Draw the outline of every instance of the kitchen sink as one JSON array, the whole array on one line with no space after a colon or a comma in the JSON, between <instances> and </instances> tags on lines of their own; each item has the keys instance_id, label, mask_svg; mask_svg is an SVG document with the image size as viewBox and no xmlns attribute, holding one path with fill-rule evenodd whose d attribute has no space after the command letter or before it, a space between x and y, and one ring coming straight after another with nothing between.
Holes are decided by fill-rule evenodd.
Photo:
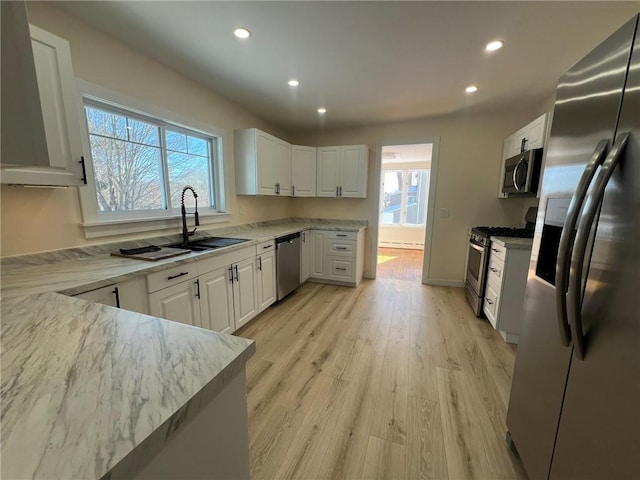
<instances>
[{"instance_id":1,"label":"kitchen sink","mask_svg":"<svg viewBox=\"0 0 640 480\"><path fill-rule=\"evenodd\" d=\"M249 240L243 239L220 237L209 237L190 241L185 243L181 242L176 244L166 245L169 247L187 249L193 251L206 251L225 247L246 242Z\"/></svg>"}]
</instances>

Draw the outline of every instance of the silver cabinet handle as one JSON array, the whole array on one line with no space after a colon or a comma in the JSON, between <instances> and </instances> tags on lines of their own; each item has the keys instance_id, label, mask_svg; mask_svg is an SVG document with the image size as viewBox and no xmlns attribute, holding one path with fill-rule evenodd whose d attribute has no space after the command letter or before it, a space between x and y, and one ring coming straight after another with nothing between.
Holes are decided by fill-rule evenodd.
<instances>
[{"instance_id":1,"label":"silver cabinet handle","mask_svg":"<svg viewBox=\"0 0 640 480\"><path fill-rule=\"evenodd\" d=\"M198 278L195 282L196 288L196 296L199 300L201 298L200 289L200 285L199 280Z\"/></svg>"},{"instance_id":2,"label":"silver cabinet handle","mask_svg":"<svg viewBox=\"0 0 640 480\"><path fill-rule=\"evenodd\" d=\"M293 184L291 188L292 190L292 196L295 196L295 187Z\"/></svg>"},{"instance_id":3,"label":"silver cabinet handle","mask_svg":"<svg viewBox=\"0 0 640 480\"><path fill-rule=\"evenodd\" d=\"M499 253L501 252L501 250L494 248L490 249L494 252Z\"/></svg>"},{"instance_id":4,"label":"silver cabinet handle","mask_svg":"<svg viewBox=\"0 0 640 480\"><path fill-rule=\"evenodd\" d=\"M335 247L336 250L347 250L347 247Z\"/></svg>"},{"instance_id":5,"label":"silver cabinet handle","mask_svg":"<svg viewBox=\"0 0 640 480\"><path fill-rule=\"evenodd\" d=\"M262 257L260 257L262 256L258 257L258 270L261 271L262 271Z\"/></svg>"},{"instance_id":6,"label":"silver cabinet handle","mask_svg":"<svg viewBox=\"0 0 640 480\"><path fill-rule=\"evenodd\" d=\"M493 267L489 267L489 268L492 272L496 273L500 272L500 270Z\"/></svg>"},{"instance_id":7,"label":"silver cabinet handle","mask_svg":"<svg viewBox=\"0 0 640 480\"><path fill-rule=\"evenodd\" d=\"M340 186L339 189L339 196L342 197L342 186Z\"/></svg>"},{"instance_id":8,"label":"silver cabinet handle","mask_svg":"<svg viewBox=\"0 0 640 480\"><path fill-rule=\"evenodd\" d=\"M339 195L339 188L340 187L336 186L336 197L340 196Z\"/></svg>"},{"instance_id":9,"label":"silver cabinet handle","mask_svg":"<svg viewBox=\"0 0 640 480\"><path fill-rule=\"evenodd\" d=\"M571 252L574 240L574 232L588 189L597 170L604 160L609 143L608 139L602 139L597 145L582 174L568 208L560 239L556 266L555 287L557 318L561 341L564 346L569 346L571 335L567 314L567 299L566 295L569 278L569 269L571 261Z\"/></svg>"},{"instance_id":10,"label":"silver cabinet handle","mask_svg":"<svg viewBox=\"0 0 640 480\"><path fill-rule=\"evenodd\" d=\"M490 305L492 305L495 303L489 299L490 298L485 297L486 302Z\"/></svg>"},{"instance_id":11,"label":"silver cabinet handle","mask_svg":"<svg viewBox=\"0 0 640 480\"><path fill-rule=\"evenodd\" d=\"M235 281L238 282L239 280L239 276L237 263L235 266L234 264L235 276Z\"/></svg>"},{"instance_id":12,"label":"silver cabinet handle","mask_svg":"<svg viewBox=\"0 0 640 480\"><path fill-rule=\"evenodd\" d=\"M233 275L233 268L231 265L229 268L229 279L231 283L232 281L232 284L234 280Z\"/></svg>"},{"instance_id":13,"label":"silver cabinet handle","mask_svg":"<svg viewBox=\"0 0 640 480\"><path fill-rule=\"evenodd\" d=\"M581 312L582 302L582 280L584 261L591 231L604 194L605 189L624 151L630 134L626 132L619 135L603 164L600 172L592 190L587 197L582 215L580 220L573 251L569 278L568 299L568 317L573 330L575 351L579 359L583 361L585 354L585 347Z\"/></svg>"},{"instance_id":14,"label":"silver cabinet handle","mask_svg":"<svg viewBox=\"0 0 640 480\"><path fill-rule=\"evenodd\" d=\"M348 269L341 267L336 267L336 270L345 271Z\"/></svg>"}]
</instances>

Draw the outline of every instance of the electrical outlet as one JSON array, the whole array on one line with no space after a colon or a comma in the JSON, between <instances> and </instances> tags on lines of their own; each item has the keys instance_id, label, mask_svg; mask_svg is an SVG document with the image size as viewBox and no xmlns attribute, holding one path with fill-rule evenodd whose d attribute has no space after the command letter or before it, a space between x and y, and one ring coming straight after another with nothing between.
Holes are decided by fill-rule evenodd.
<instances>
[{"instance_id":1,"label":"electrical outlet","mask_svg":"<svg viewBox=\"0 0 640 480\"><path fill-rule=\"evenodd\" d=\"M449 218L450 214L449 208L440 208L439 211L439 217L442 218Z\"/></svg>"}]
</instances>

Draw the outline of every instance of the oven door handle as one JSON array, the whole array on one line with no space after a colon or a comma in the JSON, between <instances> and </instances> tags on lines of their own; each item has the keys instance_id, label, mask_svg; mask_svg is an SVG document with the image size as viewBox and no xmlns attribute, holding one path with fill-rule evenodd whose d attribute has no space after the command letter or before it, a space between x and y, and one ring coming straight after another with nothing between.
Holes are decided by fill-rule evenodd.
<instances>
[{"instance_id":1,"label":"oven door handle","mask_svg":"<svg viewBox=\"0 0 640 480\"><path fill-rule=\"evenodd\" d=\"M486 252L485 251L485 248L470 242L469 245L476 250L482 253Z\"/></svg>"},{"instance_id":2,"label":"oven door handle","mask_svg":"<svg viewBox=\"0 0 640 480\"><path fill-rule=\"evenodd\" d=\"M556 292L556 310L561 342L564 346L569 346L571 335L567 311L567 295L572 249L575 238L574 234L577 222L585 200L588 189L598 168L604 160L609 143L608 139L602 139L597 145L582 174L568 208L559 244L555 278Z\"/></svg>"},{"instance_id":3,"label":"oven door handle","mask_svg":"<svg viewBox=\"0 0 640 480\"><path fill-rule=\"evenodd\" d=\"M517 176L519 169L523 162L526 162L526 157L522 156L516 165L516 166L513 171L513 181L514 187L516 191L520 191L520 187L518 185L517 180Z\"/></svg>"}]
</instances>

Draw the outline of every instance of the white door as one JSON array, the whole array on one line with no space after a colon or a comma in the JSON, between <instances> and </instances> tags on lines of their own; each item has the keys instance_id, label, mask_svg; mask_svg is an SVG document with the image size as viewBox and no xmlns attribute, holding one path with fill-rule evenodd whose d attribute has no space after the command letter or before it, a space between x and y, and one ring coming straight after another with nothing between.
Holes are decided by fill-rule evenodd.
<instances>
[{"instance_id":1,"label":"white door","mask_svg":"<svg viewBox=\"0 0 640 480\"><path fill-rule=\"evenodd\" d=\"M341 165L340 172L340 196L350 198L366 198L367 177L367 173L368 150L366 146L362 145L348 146L342 147Z\"/></svg>"},{"instance_id":2,"label":"white door","mask_svg":"<svg viewBox=\"0 0 640 480\"><path fill-rule=\"evenodd\" d=\"M198 299L196 295L196 286L195 282L190 280L158 291L149 295L150 311L151 315L186 324L197 326L201 326L200 317L200 311Z\"/></svg>"},{"instance_id":3,"label":"white door","mask_svg":"<svg viewBox=\"0 0 640 480\"><path fill-rule=\"evenodd\" d=\"M223 333L231 333L235 330L233 296L233 285L231 279L229 267L224 267L204 274L199 277L200 287L200 294L201 324L203 328Z\"/></svg>"},{"instance_id":4,"label":"white door","mask_svg":"<svg viewBox=\"0 0 640 480\"><path fill-rule=\"evenodd\" d=\"M234 281L233 286L234 308L236 329L240 327L255 316L258 312L257 283L255 262L255 258L253 257L233 265L233 271Z\"/></svg>"},{"instance_id":5,"label":"white door","mask_svg":"<svg viewBox=\"0 0 640 480\"><path fill-rule=\"evenodd\" d=\"M325 256L326 258L325 249L324 234L320 231L310 231L311 245L311 277L322 278L326 276L325 267Z\"/></svg>"},{"instance_id":6,"label":"white door","mask_svg":"<svg viewBox=\"0 0 640 480\"><path fill-rule=\"evenodd\" d=\"M278 140L275 144L275 155L274 162L275 174L274 179L277 186L277 194L281 196L291 196L292 167L291 154L291 145L285 142Z\"/></svg>"},{"instance_id":7,"label":"white door","mask_svg":"<svg viewBox=\"0 0 640 480\"><path fill-rule=\"evenodd\" d=\"M259 312L261 312L271 305L276 302L276 282L275 259L275 250L257 257L258 281Z\"/></svg>"},{"instance_id":8,"label":"white door","mask_svg":"<svg viewBox=\"0 0 640 480\"><path fill-rule=\"evenodd\" d=\"M292 145L292 196L301 197L316 197L316 147L311 147Z\"/></svg>"},{"instance_id":9,"label":"white door","mask_svg":"<svg viewBox=\"0 0 640 480\"><path fill-rule=\"evenodd\" d=\"M275 195L275 184L277 148L276 139L260 131L256 131L256 155L257 181L258 189L257 194L262 195Z\"/></svg>"},{"instance_id":10,"label":"white door","mask_svg":"<svg viewBox=\"0 0 640 480\"><path fill-rule=\"evenodd\" d=\"M311 244L310 231L302 231L301 234L300 245L301 245L300 278L301 283L305 282L310 276L311 270Z\"/></svg>"},{"instance_id":11,"label":"white door","mask_svg":"<svg viewBox=\"0 0 640 480\"><path fill-rule=\"evenodd\" d=\"M340 164L340 147L317 147L317 197L334 197L338 196L337 188L339 184Z\"/></svg>"}]
</instances>

